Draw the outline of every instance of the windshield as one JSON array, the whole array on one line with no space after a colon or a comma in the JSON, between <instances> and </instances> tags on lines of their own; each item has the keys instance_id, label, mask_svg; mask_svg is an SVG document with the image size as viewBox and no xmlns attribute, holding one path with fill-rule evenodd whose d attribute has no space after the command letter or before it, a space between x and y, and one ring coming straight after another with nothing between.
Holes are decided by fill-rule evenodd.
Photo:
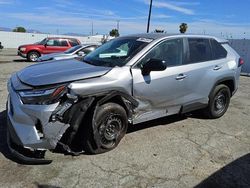
<instances>
[{"instance_id":1,"label":"windshield","mask_svg":"<svg viewBox=\"0 0 250 188\"><path fill-rule=\"evenodd\" d=\"M43 39L42 41L34 43L37 44L42 45L46 44L47 38Z\"/></svg>"},{"instance_id":2,"label":"windshield","mask_svg":"<svg viewBox=\"0 0 250 188\"><path fill-rule=\"evenodd\" d=\"M104 66L113 67L117 66L121 67L123 66L130 60L141 50L150 42L153 40L151 39L144 39L136 37L122 37L110 41L104 44L98 48L94 51L85 56L83 60L87 63L98 66Z\"/></svg>"},{"instance_id":3,"label":"windshield","mask_svg":"<svg viewBox=\"0 0 250 188\"><path fill-rule=\"evenodd\" d=\"M82 47L81 45L76 45L78 46L75 46L71 48L70 48L63 53L68 54L69 54L74 52Z\"/></svg>"}]
</instances>

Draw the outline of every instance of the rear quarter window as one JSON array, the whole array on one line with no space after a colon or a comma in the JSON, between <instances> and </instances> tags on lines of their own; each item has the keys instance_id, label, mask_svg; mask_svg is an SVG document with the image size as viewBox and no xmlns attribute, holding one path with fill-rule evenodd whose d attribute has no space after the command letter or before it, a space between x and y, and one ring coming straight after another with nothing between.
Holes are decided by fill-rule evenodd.
<instances>
[{"instance_id":1,"label":"rear quarter window","mask_svg":"<svg viewBox=\"0 0 250 188\"><path fill-rule=\"evenodd\" d=\"M211 44L213 53L213 59L221 59L226 57L227 56L227 52L220 43L213 39L210 40Z\"/></svg>"},{"instance_id":2,"label":"rear quarter window","mask_svg":"<svg viewBox=\"0 0 250 188\"><path fill-rule=\"evenodd\" d=\"M189 52L188 64L189 63L197 63L212 60L212 52L210 44L209 39L195 38L188 38Z\"/></svg>"}]
</instances>

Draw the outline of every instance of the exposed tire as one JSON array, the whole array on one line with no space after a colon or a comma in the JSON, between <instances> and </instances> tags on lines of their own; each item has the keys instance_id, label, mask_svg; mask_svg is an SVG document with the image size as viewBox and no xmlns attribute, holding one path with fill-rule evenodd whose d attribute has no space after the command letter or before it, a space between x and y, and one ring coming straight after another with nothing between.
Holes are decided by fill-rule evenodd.
<instances>
[{"instance_id":1,"label":"exposed tire","mask_svg":"<svg viewBox=\"0 0 250 188\"><path fill-rule=\"evenodd\" d=\"M93 154L97 154L106 152L111 150L115 148L119 143L126 133L128 125L127 115L125 109L121 106L115 103L107 103L100 106L96 110L96 112L92 118L88 118L89 120L93 118L93 121L88 121L84 128L83 133L83 146L86 153Z\"/></svg>"},{"instance_id":2,"label":"exposed tire","mask_svg":"<svg viewBox=\"0 0 250 188\"><path fill-rule=\"evenodd\" d=\"M39 53L35 51L32 51L28 53L27 56L28 61L32 62L36 62L40 56L40 54Z\"/></svg>"},{"instance_id":3,"label":"exposed tire","mask_svg":"<svg viewBox=\"0 0 250 188\"><path fill-rule=\"evenodd\" d=\"M228 108L230 102L231 94L230 90L227 85L222 84L221 85L217 85L211 93L209 97L209 103L207 108L205 109L204 110L206 116L212 119L220 118L220 117L224 115Z\"/></svg>"}]
</instances>

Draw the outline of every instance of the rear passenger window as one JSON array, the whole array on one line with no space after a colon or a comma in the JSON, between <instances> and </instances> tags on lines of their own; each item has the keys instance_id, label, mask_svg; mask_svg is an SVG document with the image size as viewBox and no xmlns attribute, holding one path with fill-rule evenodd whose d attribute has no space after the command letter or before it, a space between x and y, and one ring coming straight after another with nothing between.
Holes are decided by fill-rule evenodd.
<instances>
[{"instance_id":1,"label":"rear passenger window","mask_svg":"<svg viewBox=\"0 0 250 188\"><path fill-rule=\"evenodd\" d=\"M61 40L60 42L60 46L68 46L68 44L66 40Z\"/></svg>"},{"instance_id":2,"label":"rear passenger window","mask_svg":"<svg viewBox=\"0 0 250 188\"><path fill-rule=\"evenodd\" d=\"M220 43L213 39L210 40L211 42L213 54L213 59L218 59L225 58L227 56L227 52L222 46Z\"/></svg>"},{"instance_id":3,"label":"rear passenger window","mask_svg":"<svg viewBox=\"0 0 250 188\"><path fill-rule=\"evenodd\" d=\"M72 47L80 44L79 43L76 39L75 39L70 39L69 42Z\"/></svg>"},{"instance_id":4,"label":"rear passenger window","mask_svg":"<svg viewBox=\"0 0 250 188\"><path fill-rule=\"evenodd\" d=\"M207 61L212 60L212 54L210 45L209 40L209 39L191 38L188 39L189 49L189 59L188 63L195 63Z\"/></svg>"}]
</instances>

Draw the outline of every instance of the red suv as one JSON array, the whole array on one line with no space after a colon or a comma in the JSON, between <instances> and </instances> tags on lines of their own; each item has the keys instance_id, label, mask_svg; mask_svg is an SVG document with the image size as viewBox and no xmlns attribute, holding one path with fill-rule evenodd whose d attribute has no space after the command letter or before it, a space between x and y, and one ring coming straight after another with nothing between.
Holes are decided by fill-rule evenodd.
<instances>
[{"instance_id":1,"label":"red suv","mask_svg":"<svg viewBox=\"0 0 250 188\"><path fill-rule=\"evenodd\" d=\"M34 62L37 61L38 57L39 57L43 54L47 54L51 53L62 52L72 47L80 44L79 40L72 38L67 38L49 37L51 38L46 38L44 39L40 42L34 44L30 44L24 45L18 47L18 55L20 55L22 57L26 58L30 61Z\"/></svg>"}]
</instances>

